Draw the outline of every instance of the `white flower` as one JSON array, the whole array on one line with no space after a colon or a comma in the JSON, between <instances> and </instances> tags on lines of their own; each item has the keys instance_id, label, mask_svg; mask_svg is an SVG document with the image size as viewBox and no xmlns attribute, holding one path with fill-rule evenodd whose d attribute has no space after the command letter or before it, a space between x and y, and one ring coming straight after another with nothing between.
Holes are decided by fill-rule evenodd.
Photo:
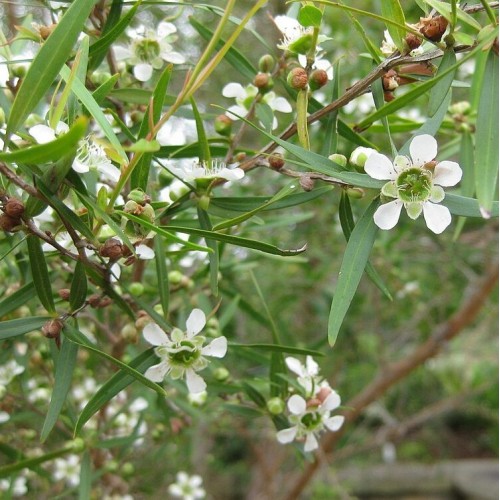
<instances>
[{"instance_id":1,"label":"white flower","mask_svg":"<svg viewBox=\"0 0 500 500\"><path fill-rule=\"evenodd\" d=\"M352 164L358 167L363 168L367 160L370 155L377 152L375 149L359 146L352 152L349 161Z\"/></svg>"},{"instance_id":2,"label":"white flower","mask_svg":"<svg viewBox=\"0 0 500 500\"><path fill-rule=\"evenodd\" d=\"M135 247L135 251L137 256L140 260L150 260L154 258L155 257L155 253L153 249L148 246L144 244L140 244Z\"/></svg>"},{"instance_id":3,"label":"white flower","mask_svg":"<svg viewBox=\"0 0 500 500\"><path fill-rule=\"evenodd\" d=\"M304 451L309 452L318 448L318 442L317 437L323 430L338 431L344 422L344 416L331 416L331 411L337 408L340 404L340 397L335 391L331 391L327 397L318 405L315 404L308 407L306 400L299 395L292 395L288 401L287 405L291 415L289 419L294 426L278 431L277 436L277 440L282 444L290 443L295 440L305 440Z\"/></svg>"},{"instance_id":4,"label":"white flower","mask_svg":"<svg viewBox=\"0 0 500 500\"><path fill-rule=\"evenodd\" d=\"M176 40L177 36L173 34L178 30L173 24L168 22L160 22L156 29L148 28L142 25L135 29L129 29L127 33L131 40L131 42L128 47L115 46L115 53L116 59L124 61L133 66L133 73L137 80L144 82L148 81L151 77L154 69L161 69L165 61L175 64L181 64L185 62L185 57L174 51L170 43Z\"/></svg>"},{"instance_id":5,"label":"white flower","mask_svg":"<svg viewBox=\"0 0 500 500\"><path fill-rule=\"evenodd\" d=\"M235 98L237 105L229 107L228 111L232 113L226 113L231 119L235 119L234 113L239 116L246 116L250 108L253 101L259 92L258 88L251 84L249 84L245 87L238 83L233 82L226 84L222 91L222 96L229 98ZM273 91L263 94L261 102L268 105L273 112L292 113L292 108L290 104L285 98L277 96ZM278 125L277 117L273 117L273 128L274 130Z\"/></svg>"},{"instance_id":6,"label":"white flower","mask_svg":"<svg viewBox=\"0 0 500 500\"><path fill-rule=\"evenodd\" d=\"M198 475L189 476L186 472L181 471L176 474L176 483L171 484L168 488L169 493L176 498L180 498L184 500L193 500L205 498L205 491L202 487L202 478Z\"/></svg>"},{"instance_id":7,"label":"white flower","mask_svg":"<svg viewBox=\"0 0 500 500\"><path fill-rule=\"evenodd\" d=\"M209 166L206 162L200 163L199 161L185 162L180 163L177 165L170 165L169 168L173 173L186 182L192 182L198 179L208 179L221 178L230 181L239 180L244 177L245 173L241 168L228 168L224 162L216 159L212 159Z\"/></svg>"},{"instance_id":8,"label":"white flower","mask_svg":"<svg viewBox=\"0 0 500 500\"><path fill-rule=\"evenodd\" d=\"M382 188L382 195L396 199L380 206L374 214L374 220L377 226L385 230L393 228L399 219L402 207L404 206L410 218L415 219L423 212L424 218L428 228L436 234L440 234L451 222L451 215L447 207L437 204L443 200L445 195L442 186L454 186L459 182L462 176L462 170L456 162L444 161L437 163L433 161L437 154L437 142L431 135L421 135L413 138L410 144L410 153L411 159L405 156L396 156L394 163L382 154L374 153L369 157L365 164L365 172L373 178L381 180L390 180Z\"/></svg>"},{"instance_id":9,"label":"white flower","mask_svg":"<svg viewBox=\"0 0 500 500\"><path fill-rule=\"evenodd\" d=\"M57 137L66 133L69 131L68 125L63 122L58 122L54 129L47 125L43 124L39 124L29 128L28 132L35 140L39 144L45 144L54 141Z\"/></svg>"},{"instance_id":10,"label":"white flower","mask_svg":"<svg viewBox=\"0 0 500 500\"><path fill-rule=\"evenodd\" d=\"M120 176L120 171L112 164L105 151L104 148L89 136L81 141L80 141L75 158L71 167L78 173L85 173L92 169L95 170L105 178L113 182L117 182Z\"/></svg>"},{"instance_id":11,"label":"white flower","mask_svg":"<svg viewBox=\"0 0 500 500\"><path fill-rule=\"evenodd\" d=\"M80 457L74 454L70 454L63 458L56 458L54 462L54 469L53 476L56 481L64 479L67 484L72 487L78 486L80 481Z\"/></svg>"},{"instance_id":12,"label":"white flower","mask_svg":"<svg viewBox=\"0 0 500 500\"><path fill-rule=\"evenodd\" d=\"M206 325L206 317L203 311L199 309L193 309L186 322L186 333L175 327L169 337L157 324L151 323L145 326L143 333L145 339L151 344L155 346L155 354L161 359L160 363L151 367L145 372L145 376L153 382L161 382L168 375L173 379L185 378L189 392L198 393L206 390L206 383L196 372L203 370L209 363L205 356L221 358L225 356L227 349L227 340L224 336L218 337L204 347L205 337L197 336Z\"/></svg>"},{"instance_id":13,"label":"white flower","mask_svg":"<svg viewBox=\"0 0 500 500\"><path fill-rule=\"evenodd\" d=\"M8 480L10 479L0 479L0 491L9 491L11 488L11 483L13 480L13 484L11 492L12 496L18 497L22 496L26 494L28 490L26 483L27 481L26 477L19 476L14 479Z\"/></svg>"},{"instance_id":14,"label":"white flower","mask_svg":"<svg viewBox=\"0 0 500 500\"><path fill-rule=\"evenodd\" d=\"M3 411L0 411L0 424L7 422L10 418L10 416L7 412Z\"/></svg>"},{"instance_id":15,"label":"white flower","mask_svg":"<svg viewBox=\"0 0 500 500\"><path fill-rule=\"evenodd\" d=\"M174 145L177 146L184 145L191 139L196 139L196 128L195 121L183 118L172 116L160 129L157 134L156 139L161 146L170 146Z\"/></svg>"},{"instance_id":16,"label":"white flower","mask_svg":"<svg viewBox=\"0 0 500 500\"><path fill-rule=\"evenodd\" d=\"M14 360L9 360L8 362L0 366L0 386L6 386L12 381L15 376L24 372L25 368Z\"/></svg>"},{"instance_id":17,"label":"white flower","mask_svg":"<svg viewBox=\"0 0 500 500\"><path fill-rule=\"evenodd\" d=\"M321 379L319 375L319 367L318 365L311 356L306 356L306 363L304 366L298 359L291 357L286 357L285 360L286 364L291 371L298 375L297 381L304 389L307 396L314 396L319 386Z\"/></svg>"}]
</instances>

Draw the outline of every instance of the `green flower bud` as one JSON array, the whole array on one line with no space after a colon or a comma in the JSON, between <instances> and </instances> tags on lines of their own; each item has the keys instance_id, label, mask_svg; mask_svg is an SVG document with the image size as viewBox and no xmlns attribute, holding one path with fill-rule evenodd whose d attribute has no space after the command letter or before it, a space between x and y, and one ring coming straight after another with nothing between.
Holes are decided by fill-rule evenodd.
<instances>
[{"instance_id":1,"label":"green flower bud","mask_svg":"<svg viewBox=\"0 0 500 500\"><path fill-rule=\"evenodd\" d=\"M139 204L144 205L150 202L151 198L141 189L137 188L135 189L134 189L128 194L127 198L128 200L132 200Z\"/></svg>"},{"instance_id":2,"label":"green flower bud","mask_svg":"<svg viewBox=\"0 0 500 500\"><path fill-rule=\"evenodd\" d=\"M161 169L158 176L158 181L161 188L166 187L170 185L174 179L174 177L169 171L165 169Z\"/></svg>"},{"instance_id":3,"label":"green flower bud","mask_svg":"<svg viewBox=\"0 0 500 500\"><path fill-rule=\"evenodd\" d=\"M79 453L83 452L85 449L85 442L80 438L75 438L75 439L66 443L66 447L70 447L73 452L78 454Z\"/></svg>"},{"instance_id":4,"label":"green flower bud","mask_svg":"<svg viewBox=\"0 0 500 500\"><path fill-rule=\"evenodd\" d=\"M127 324L122 328L120 333L122 338L128 343L130 343L134 344L138 342L138 334L137 330L135 326L131 324Z\"/></svg>"},{"instance_id":5,"label":"green flower bud","mask_svg":"<svg viewBox=\"0 0 500 500\"><path fill-rule=\"evenodd\" d=\"M184 276L180 271L176 270L168 272L168 281L173 285L179 285L182 281L184 277Z\"/></svg>"},{"instance_id":6,"label":"green flower bud","mask_svg":"<svg viewBox=\"0 0 500 500\"><path fill-rule=\"evenodd\" d=\"M355 199L360 199L364 197L365 193L365 192L363 189L359 188L348 188L346 191L346 192L350 198Z\"/></svg>"},{"instance_id":7,"label":"green flower bud","mask_svg":"<svg viewBox=\"0 0 500 500\"><path fill-rule=\"evenodd\" d=\"M228 370L227 369L223 367L218 367L213 373L214 377L217 381L222 382L228 379L230 374Z\"/></svg>"},{"instance_id":8,"label":"green flower bud","mask_svg":"<svg viewBox=\"0 0 500 500\"><path fill-rule=\"evenodd\" d=\"M129 462L125 462L122 466L121 468L121 472L123 476L128 477L132 476L134 474L135 470L135 468L133 464Z\"/></svg>"},{"instance_id":9,"label":"green flower bud","mask_svg":"<svg viewBox=\"0 0 500 500\"><path fill-rule=\"evenodd\" d=\"M268 411L273 415L277 415L282 414L285 408L285 403L281 398L277 397L273 397L268 401L266 406L267 406Z\"/></svg>"},{"instance_id":10,"label":"green flower bud","mask_svg":"<svg viewBox=\"0 0 500 500\"><path fill-rule=\"evenodd\" d=\"M208 209L210 202L210 196L206 195L202 195L198 200L198 204L200 208L206 211Z\"/></svg>"},{"instance_id":11,"label":"green flower bud","mask_svg":"<svg viewBox=\"0 0 500 500\"><path fill-rule=\"evenodd\" d=\"M334 153L328 157L328 159L334 162L343 167L346 167L347 163L347 159L345 155Z\"/></svg>"},{"instance_id":12,"label":"green flower bud","mask_svg":"<svg viewBox=\"0 0 500 500\"><path fill-rule=\"evenodd\" d=\"M219 134L228 138L231 134L232 128L232 121L227 115L221 114L215 118L214 125L215 131Z\"/></svg>"},{"instance_id":13,"label":"green flower bud","mask_svg":"<svg viewBox=\"0 0 500 500\"><path fill-rule=\"evenodd\" d=\"M189 192L190 190L187 186L183 185L176 187L175 191L172 189L169 193L169 198L174 202Z\"/></svg>"},{"instance_id":14,"label":"green flower bud","mask_svg":"<svg viewBox=\"0 0 500 500\"><path fill-rule=\"evenodd\" d=\"M361 172L364 171L364 166L368 158L371 154L377 151L371 148L362 147L360 146L355 149L352 153L350 157L349 162L356 167L357 170Z\"/></svg>"},{"instance_id":15,"label":"green flower bud","mask_svg":"<svg viewBox=\"0 0 500 500\"><path fill-rule=\"evenodd\" d=\"M153 308L156 313L162 316L164 315L164 313L163 308L161 304L156 304Z\"/></svg>"},{"instance_id":16,"label":"green flower bud","mask_svg":"<svg viewBox=\"0 0 500 500\"><path fill-rule=\"evenodd\" d=\"M142 283L138 282L134 282L130 284L129 288L129 292L134 296L141 296L144 292L144 286Z\"/></svg>"},{"instance_id":17,"label":"green flower bud","mask_svg":"<svg viewBox=\"0 0 500 500\"><path fill-rule=\"evenodd\" d=\"M265 73L270 73L274 67L275 61L272 55L268 54L264 54L259 60L258 64L259 70Z\"/></svg>"}]
</instances>

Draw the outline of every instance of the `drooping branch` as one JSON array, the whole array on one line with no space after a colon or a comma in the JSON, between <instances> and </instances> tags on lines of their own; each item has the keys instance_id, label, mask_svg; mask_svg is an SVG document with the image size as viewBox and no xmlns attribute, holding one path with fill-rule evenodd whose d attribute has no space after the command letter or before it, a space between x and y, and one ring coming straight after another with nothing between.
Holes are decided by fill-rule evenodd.
<instances>
[{"instance_id":1,"label":"drooping branch","mask_svg":"<svg viewBox=\"0 0 500 500\"><path fill-rule=\"evenodd\" d=\"M284 498L291 500L297 499L301 493L311 480L322 462L323 457L334 449L336 444L347 428L347 424L357 419L366 407L381 396L389 389L430 358L439 353L445 344L460 333L475 319L498 280L498 264L488 270L485 277L477 286L474 292L456 313L446 322L439 327L429 339L418 347L408 356L390 365L382 371L374 381L367 386L356 396L345 404L348 409L343 412L346 420L344 425L339 432L329 433L322 440L321 451L317 453L314 460L305 470L297 480L290 491Z\"/></svg>"}]
</instances>

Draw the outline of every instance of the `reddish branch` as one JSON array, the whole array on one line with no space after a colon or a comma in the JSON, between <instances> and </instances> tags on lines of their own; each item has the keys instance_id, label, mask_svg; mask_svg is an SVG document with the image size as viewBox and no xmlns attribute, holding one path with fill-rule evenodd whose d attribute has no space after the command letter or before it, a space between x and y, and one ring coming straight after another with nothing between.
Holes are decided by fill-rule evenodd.
<instances>
[{"instance_id":1,"label":"reddish branch","mask_svg":"<svg viewBox=\"0 0 500 500\"><path fill-rule=\"evenodd\" d=\"M478 285L474 292L463 305L446 323L442 324L428 340L414 350L412 354L385 368L376 379L345 405L348 409L343 412L347 424L354 421L368 405L375 401L389 389L430 358L436 355L448 342L462 331L474 320L498 281L498 264L488 271L485 278ZM347 428L346 424L339 432L327 434L322 441L322 450L316 454L314 461L308 466L285 497L288 500L297 499L301 493L308 484L322 463L322 457L333 450L337 442Z\"/></svg>"}]
</instances>

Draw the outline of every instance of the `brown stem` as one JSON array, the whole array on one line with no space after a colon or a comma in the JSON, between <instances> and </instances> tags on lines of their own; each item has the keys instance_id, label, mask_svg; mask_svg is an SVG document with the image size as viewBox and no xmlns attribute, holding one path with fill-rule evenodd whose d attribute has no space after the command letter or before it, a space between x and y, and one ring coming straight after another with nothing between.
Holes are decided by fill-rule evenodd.
<instances>
[{"instance_id":1,"label":"brown stem","mask_svg":"<svg viewBox=\"0 0 500 500\"><path fill-rule=\"evenodd\" d=\"M18 176L4 163L0 161L0 172L9 180L16 185L29 194L33 196L41 199L42 197L36 188L25 182Z\"/></svg>"},{"instance_id":2,"label":"brown stem","mask_svg":"<svg viewBox=\"0 0 500 500\"><path fill-rule=\"evenodd\" d=\"M458 311L445 323L440 326L429 339L418 347L408 356L390 365L380 373L376 379L345 405L347 409L343 412L346 424L355 420L361 413L364 408L377 399L391 387L404 378L412 371L430 358L438 354L445 344L458 334L475 319L498 280L498 264L488 270L484 279L477 287L475 291ZM301 493L311 480L321 463L321 454L327 454L333 450L337 442L346 430L346 425L339 432L326 434L323 439L320 453L316 454L314 461L307 467L284 498L288 500L297 499Z\"/></svg>"}]
</instances>

